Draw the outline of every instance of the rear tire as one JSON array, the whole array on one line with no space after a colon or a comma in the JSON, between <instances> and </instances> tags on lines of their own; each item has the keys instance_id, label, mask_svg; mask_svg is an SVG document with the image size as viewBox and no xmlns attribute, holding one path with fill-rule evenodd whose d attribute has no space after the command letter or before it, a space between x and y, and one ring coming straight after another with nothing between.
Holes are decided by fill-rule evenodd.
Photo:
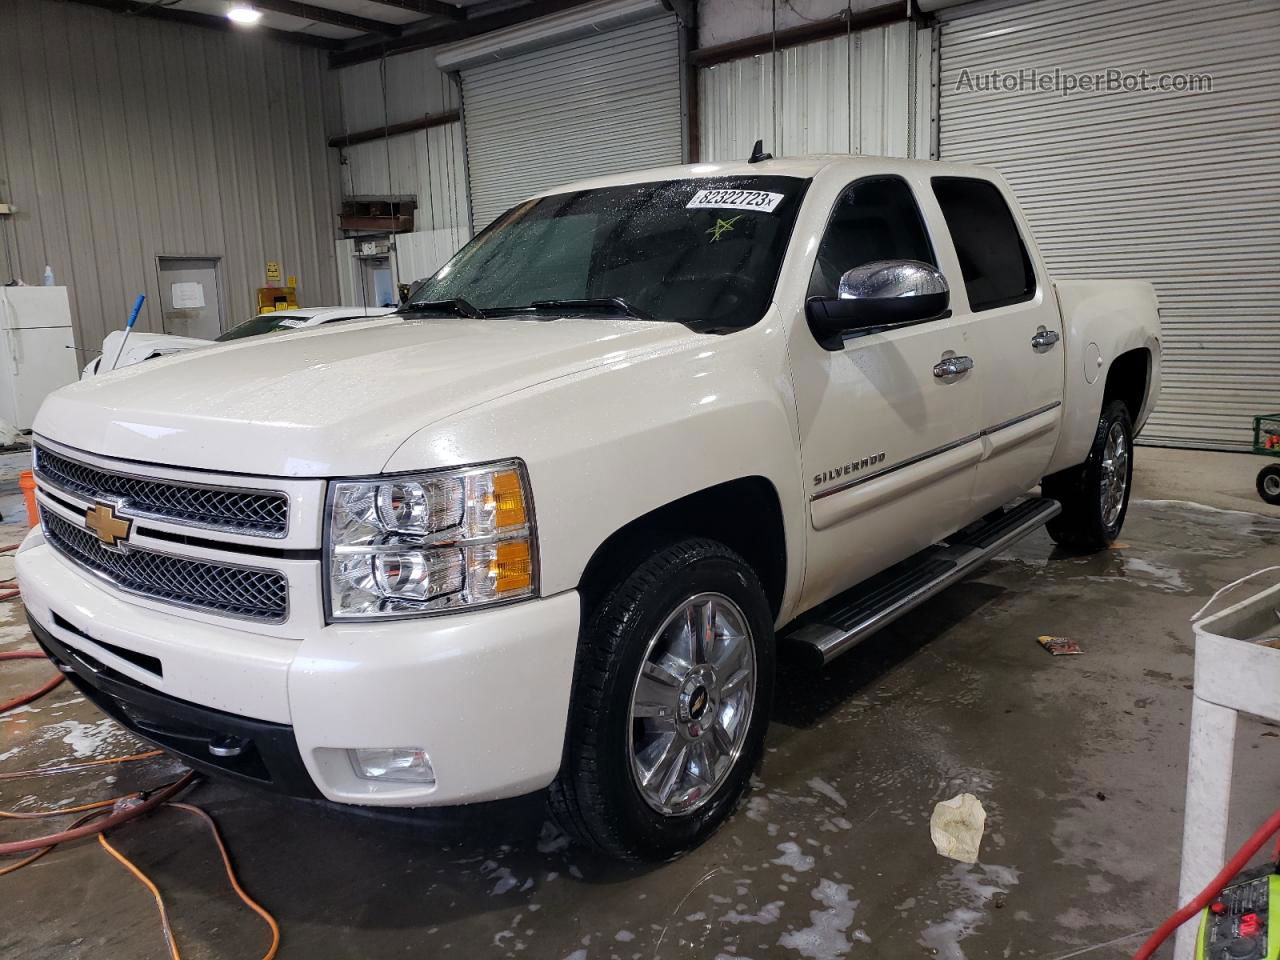
<instances>
[{"instance_id":1,"label":"rear tire","mask_svg":"<svg viewBox=\"0 0 1280 960\"><path fill-rule=\"evenodd\" d=\"M1062 503L1062 512L1046 525L1050 536L1059 545L1074 551L1092 552L1104 549L1112 544L1119 534L1126 516L1132 482L1133 448L1133 428L1127 407L1122 401L1113 400L1103 410L1088 457L1084 463L1046 478L1042 484L1043 495Z\"/></svg>"},{"instance_id":2,"label":"rear tire","mask_svg":"<svg viewBox=\"0 0 1280 960\"><path fill-rule=\"evenodd\" d=\"M1256 485L1258 493L1262 500L1271 505L1280 505L1280 465L1273 464L1263 468L1257 476Z\"/></svg>"},{"instance_id":3,"label":"rear tire","mask_svg":"<svg viewBox=\"0 0 1280 960\"><path fill-rule=\"evenodd\" d=\"M608 855L631 860L668 860L692 848L708 838L732 813L761 757L773 694L774 646L772 615L763 589L752 568L726 545L706 539L687 539L649 552L634 568L624 572L587 617L580 642L562 768L549 793L551 812L568 834Z\"/></svg>"}]
</instances>

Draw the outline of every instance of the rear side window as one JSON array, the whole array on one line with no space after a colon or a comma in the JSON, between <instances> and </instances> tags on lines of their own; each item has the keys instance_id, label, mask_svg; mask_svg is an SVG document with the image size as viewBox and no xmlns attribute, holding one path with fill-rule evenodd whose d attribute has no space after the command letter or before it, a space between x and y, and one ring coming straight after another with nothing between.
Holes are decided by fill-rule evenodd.
<instances>
[{"instance_id":1,"label":"rear side window","mask_svg":"<svg viewBox=\"0 0 1280 960\"><path fill-rule=\"evenodd\" d=\"M979 179L946 177L932 179L932 185L956 249L971 309L977 311L1003 306L1028 300L1034 296L1036 283L1030 259L1012 214L999 189L992 183Z\"/></svg>"},{"instance_id":2,"label":"rear side window","mask_svg":"<svg viewBox=\"0 0 1280 960\"><path fill-rule=\"evenodd\" d=\"M936 261L915 199L906 181L896 177L873 177L860 180L846 188L835 204L819 248L808 292L809 297L836 298L840 276L853 268L878 260L905 259L921 261L936 267Z\"/></svg>"}]
</instances>

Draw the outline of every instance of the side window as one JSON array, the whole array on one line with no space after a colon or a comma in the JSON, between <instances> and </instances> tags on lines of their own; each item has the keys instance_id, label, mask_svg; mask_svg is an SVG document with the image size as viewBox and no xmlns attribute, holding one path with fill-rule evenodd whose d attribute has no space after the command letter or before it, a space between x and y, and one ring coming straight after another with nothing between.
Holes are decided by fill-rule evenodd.
<instances>
[{"instance_id":1,"label":"side window","mask_svg":"<svg viewBox=\"0 0 1280 960\"><path fill-rule=\"evenodd\" d=\"M932 185L954 243L971 308L974 312L1029 300L1035 295L1036 282L1030 259L1012 214L998 188L990 182L978 179L945 177L932 179Z\"/></svg>"},{"instance_id":2,"label":"side window","mask_svg":"<svg viewBox=\"0 0 1280 960\"><path fill-rule=\"evenodd\" d=\"M808 292L809 297L836 298L840 277L849 270L866 263L889 259L913 259L937 266L917 204L907 183L898 177L874 177L857 181L846 189L836 202L819 248Z\"/></svg>"}]
</instances>

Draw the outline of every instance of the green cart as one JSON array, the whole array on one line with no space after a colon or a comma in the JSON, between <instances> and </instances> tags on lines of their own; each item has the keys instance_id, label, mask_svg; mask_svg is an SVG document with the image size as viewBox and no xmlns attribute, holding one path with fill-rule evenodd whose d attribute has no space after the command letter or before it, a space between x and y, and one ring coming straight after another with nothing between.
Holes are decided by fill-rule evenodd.
<instances>
[{"instance_id":1,"label":"green cart","mask_svg":"<svg viewBox=\"0 0 1280 960\"><path fill-rule=\"evenodd\" d=\"M1280 458L1280 413L1254 417L1253 438L1253 452L1263 455ZM1267 504L1280 505L1280 463L1266 465L1258 474L1256 484L1259 495Z\"/></svg>"}]
</instances>

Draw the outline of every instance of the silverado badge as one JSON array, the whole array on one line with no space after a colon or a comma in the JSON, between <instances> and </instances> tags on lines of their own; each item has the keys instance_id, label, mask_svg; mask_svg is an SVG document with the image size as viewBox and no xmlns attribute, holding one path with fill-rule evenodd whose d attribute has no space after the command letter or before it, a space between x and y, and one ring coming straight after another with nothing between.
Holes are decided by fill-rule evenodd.
<instances>
[{"instance_id":1,"label":"silverado badge","mask_svg":"<svg viewBox=\"0 0 1280 960\"><path fill-rule=\"evenodd\" d=\"M119 542L127 539L131 528L131 521L118 517L111 505L99 504L88 509L85 518L85 526L94 533L103 544L110 548L115 548Z\"/></svg>"}]
</instances>

